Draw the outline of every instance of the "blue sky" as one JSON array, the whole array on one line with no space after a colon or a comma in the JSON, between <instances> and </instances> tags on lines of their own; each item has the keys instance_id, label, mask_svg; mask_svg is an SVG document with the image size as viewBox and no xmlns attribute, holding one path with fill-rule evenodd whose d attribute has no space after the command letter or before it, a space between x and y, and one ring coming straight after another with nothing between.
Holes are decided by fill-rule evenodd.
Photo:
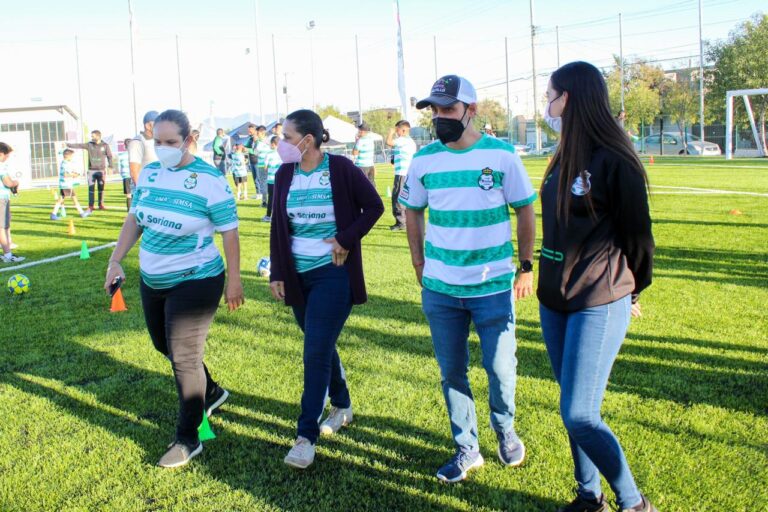
<instances>
[{"instance_id":1,"label":"blue sky","mask_svg":"<svg viewBox=\"0 0 768 512\"><path fill-rule=\"evenodd\" d=\"M137 28L136 73L138 111L179 107L175 36L179 37L183 107L197 123L211 111L220 116L233 116L246 111L285 112L286 98L281 89L287 81L289 110L312 105L312 58L314 54L315 97L318 104L332 103L346 110L357 110L357 89L354 38L358 34L363 108L398 105L396 54L393 3L389 0L292 1L259 0L258 21L262 99L258 95L255 50L254 0L193 2L173 0L133 0ZM133 132L127 0L107 0L100 2L38 0L34 2L6 2L0 24L0 50L7 62L1 106L27 105L32 97L42 98L44 103L65 103L78 110L74 36L79 38L84 117L89 126L122 136ZM504 38L508 38L511 107L514 113L527 114L533 109L528 1L522 0L400 0L408 96L425 96L435 76L433 37L437 39L437 73L462 73L478 87L480 96L506 102ZM556 26L560 26L560 63L581 59L604 67L619 50L618 13L623 12L624 54L657 60L666 68L698 63L697 0L627 2L540 0L534 3L535 24L539 27L536 51L538 72L546 73L557 67ZM724 38L739 22L766 7L764 0L704 0L704 39ZM278 95L276 100L272 55L272 33L275 38ZM304 26L312 19L317 26L309 33ZM541 92L547 77L537 79Z\"/></svg>"}]
</instances>

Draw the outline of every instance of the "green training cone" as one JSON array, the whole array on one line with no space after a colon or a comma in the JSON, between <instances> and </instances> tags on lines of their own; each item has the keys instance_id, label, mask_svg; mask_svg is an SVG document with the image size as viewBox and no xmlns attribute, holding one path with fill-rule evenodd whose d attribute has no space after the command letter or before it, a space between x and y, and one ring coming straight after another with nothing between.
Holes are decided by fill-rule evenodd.
<instances>
[{"instance_id":1,"label":"green training cone","mask_svg":"<svg viewBox=\"0 0 768 512\"><path fill-rule=\"evenodd\" d=\"M82 241L81 246L80 260L85 260L90 258L90 254L86 241Z\"/></svg>"},{"instance_id":2,"label":"green training cone","mask_svg":"<svg viewBox=\"0 0 768 512\"><path fill-rule=\"evenodd\" d=\"M210 426L206 413L203 410L203 420L201 424L198 428L199 439L201 442L211 440L216 438L216 437Z\"/></svg>"}]
</instances>

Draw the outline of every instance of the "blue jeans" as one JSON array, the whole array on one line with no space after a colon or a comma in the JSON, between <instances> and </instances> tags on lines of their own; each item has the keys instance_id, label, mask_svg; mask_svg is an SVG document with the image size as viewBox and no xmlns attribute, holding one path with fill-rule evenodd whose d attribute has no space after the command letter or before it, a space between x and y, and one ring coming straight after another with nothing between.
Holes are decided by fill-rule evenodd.
<instances>
[{"instance_id":1,"label":"blue jeans","mask_svg":"<svg viewBox=\"0 0 768 512\"><path fill-rule=\"evenodd\" d=\"M540 304L540 313L542 332L556 380L561 387L560 410L562 419L568 433L575 466L575 478L578 484L578 494L585 498L595 498L601 496L600 473L604 475L616 495L620 508L628 508L636 505L642 500L622 449L616 437L602 420L600 410L611 370L625 336L630 321L631 297L627 296L610 304L594 307L571 313L560 313Z\"/></svg>"},{"instance_id":2,"label":"blue jeans","mask_svg":"<svg viewBox=\"0 0 768 512\"><path fill-rule=\"evenodd\" d=\"M336 349L336 342L352 307L351 291L347 269L330 264L299 274L299 278L305 302L304 306L293 306L293 312L299 326L304 333L303 363L304 367L304 389L301 401L301 412L298 422L297 435L302 436L315 443L319 435L319 423L325 404L325 399L330 396L331 405L341 408L350 407L351 403L346 381L345 372Z\"/></svg>"},{"instance_id":3,"label":"blue jeans","mask_svg":"<svg viewBox=\"0 0 768 512\"><path fill-rule=\"evenodd\" d=\"M267 171L262 167L261 169L257 164L249 163L249 165L252 175L257 194L263 194L263 200L266 200L267 192L266 182L267 180Z\"/></svg>"},{"instance_id":4,"label":"blue jeans","mask_svg":"<svg viewBox=\"0 0 768 512\"><path fill-rule=\"evenodd\" d=\"M516 356L515 319L513 298L510 291L479 298L457 298L423 288L422 293L423 310L429 322L435 355L441 371L441 384L449 415L454 442L459 450L467 452L479 452L477 421L475 405L468 378L469 354L468 342L470 321L474 322L479 337L482 354L482 363L489 378L489 398L491 427L497 432L506 433L514 429L516 374L517 361Z\"/></svg>"}]
</instances>

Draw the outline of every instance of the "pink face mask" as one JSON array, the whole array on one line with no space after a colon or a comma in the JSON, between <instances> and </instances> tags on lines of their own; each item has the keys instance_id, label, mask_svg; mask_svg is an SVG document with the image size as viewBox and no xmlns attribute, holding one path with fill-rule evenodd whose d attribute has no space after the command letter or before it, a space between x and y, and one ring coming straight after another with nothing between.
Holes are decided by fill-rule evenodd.
<instances>
[{"instance_id":1,"label":"pink face mask","mask_svg":"<svg viewBox=\"0 0 768 512\"><path fill-rule=\"evenodd\" d=\"M296 163L300 162L303 156L304 152L300 151L297 146L280 139L278 142L277 151L283 163ZM305 139L303 138L298 142L300 143Z\"/></svg>"}]
</instances>

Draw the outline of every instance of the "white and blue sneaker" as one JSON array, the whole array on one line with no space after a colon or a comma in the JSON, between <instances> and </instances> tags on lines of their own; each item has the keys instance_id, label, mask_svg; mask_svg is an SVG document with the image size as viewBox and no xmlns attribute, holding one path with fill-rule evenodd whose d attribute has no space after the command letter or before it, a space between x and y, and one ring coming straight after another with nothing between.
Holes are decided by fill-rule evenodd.
<instances>
[{"instance_id":1,"label":"white and blue sneaker","mask_svg":"<svg viewBox=\"0 0 768 512\"><path fill-rule=\"evenodd\" d=\"M499 442L497 453L500 460L504 465L515 467L521 465L524 461L526 452L524 445L513 429L505 433L496 432L497 438Z\"/></svg>"},{"instance_id":2,"label":"white and blue sneaker","mask_svg":"<svg viewBox=\"0 0 768 512\"><path fill-rule=\"evenodd\" d=\"M481 467L485 462L480 452L470 452L458 451L446 464L439 469L436 475L439 480L446 483L453 483L461 481L467 478L467 474L470 470Z\"/></svg>"}]
</instances>

